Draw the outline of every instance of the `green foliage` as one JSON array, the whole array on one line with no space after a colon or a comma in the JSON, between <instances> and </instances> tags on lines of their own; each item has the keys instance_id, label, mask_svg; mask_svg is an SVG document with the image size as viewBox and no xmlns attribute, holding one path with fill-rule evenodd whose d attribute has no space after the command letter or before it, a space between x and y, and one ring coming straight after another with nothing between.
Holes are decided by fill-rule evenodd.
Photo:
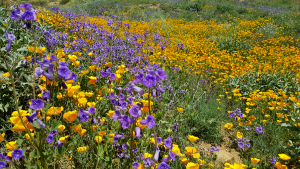
<instances>
[{"instance_id":1,"label":"green foliage","mask_svg":"<svg viewBox=\"0 0 300 169\"><path fill-rule=\"evenodd\" d=\"M188 11L200 12L201 11L203 6L205 6L205 3L203 2L194 2L190 4L186 7L187 12Z\"/></svg>"},{"instance_id":2,"label":"green foliage","mask_svg":"<svg viewBox=\"0 0 300 169\"><path fill-rule=\"evenodd\" d=\"M289 94L295 93L295 92L299 91L298 82L295 77L291 74L285 73L286 74L279 73L275 74L257 73L248 73L241 76L233 78L229 78L227 84L229 88L237 88L241 89L241 94L244 96L248 96L250 92L258 90L265 92L269 90L272 90L277 93L278 89L281 89ZM239 85L239 87L236 86Z\"/></svg>"},{"instance_id":3,"label":"green foliage","mask_svg":"<svg viewBox=\"0 0 300 169\"><path fill-rule=\"evenodd\" d=\"M68 3L69 2L71 1L69 0L60 0L60 2L59 3L63 5Z\"/></svg>"},{"instance_id":4,"label":"green foliage","mask_svg":"<svg viewBox=\"0 0 300 169\"><path fill-rule=\"evenodd\" d=\"M234 10L234 6L230 4L219 4L216 6L216 10L221 13L224 13L229 12L229 13Z\"/></svg>"},{"instance_id":5,"label":"green foliage","mask_svg":"<svg viewBox=\"0 0 300 169\"><path fill-rule=\"evenodd\" d=\"M250 49L251 49L251 42L247 41L248 40L237 39L230 37L226 37L221 36L217 37L213 37L212 40L214 42L215 42L217 47L221 50L225 50L232 54L233 53L236 51L246 51Z\"/></svg>"}]
</instances>

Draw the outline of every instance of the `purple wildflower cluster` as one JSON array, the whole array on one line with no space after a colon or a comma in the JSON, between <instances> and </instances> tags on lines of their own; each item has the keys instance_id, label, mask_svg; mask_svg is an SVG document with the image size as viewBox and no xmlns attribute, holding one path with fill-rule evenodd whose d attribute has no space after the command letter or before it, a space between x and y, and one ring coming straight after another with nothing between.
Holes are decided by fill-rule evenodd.
<instances>
[{"instance_id":1,"label":"purple wildflower cluster","mask_svg":"<svg viewBox=\"0 0 300 169\"><path fill-rule=\"evenodd\" d=\"M238 117L243 118L243 113L241 113L241 111L238 107L236 110L228 114L230 118L233 118L234 116L236 122L237 118Z\"/></svg>"},{"instance_id":2,"label":"purple wildflower cluster","mask_svg":"<svg viewBox=\"0 0 300 169\"><path fill-rule=\"evenodd\" d=\"M249 144L250 140L251 139L242 138L238 138L240 139L235 139L236 142L237 140L238 146L239 147L243 149L243 151L245 151L244 147L246 147L250 148L250 142Z\"/></svg>"}]
</instances>

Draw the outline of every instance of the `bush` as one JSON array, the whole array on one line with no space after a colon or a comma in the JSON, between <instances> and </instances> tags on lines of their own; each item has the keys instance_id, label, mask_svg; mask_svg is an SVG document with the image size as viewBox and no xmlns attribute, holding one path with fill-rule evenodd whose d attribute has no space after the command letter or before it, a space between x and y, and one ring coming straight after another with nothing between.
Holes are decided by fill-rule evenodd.
<instances>
[{"instance_id":1,"label":"bush","mask_svg":"<svg viewBox=\"0 0 300 169\"><path fill-rule=\"evenodd\" d=\"M60 0L60 4L66 4L71 1L69 0Z\"/></svg>"},{"instance_id":2,"label":"bush","mask_svg":"<svg viewBox=\"0 0 300 169\"><path fill-rule=\"evenodd\" d=\"M217 10L218 11L222 13L229 12L230 12L234 10L234 6L226 4L218 4L216 8Z\"/></svg>"}]
</instances>

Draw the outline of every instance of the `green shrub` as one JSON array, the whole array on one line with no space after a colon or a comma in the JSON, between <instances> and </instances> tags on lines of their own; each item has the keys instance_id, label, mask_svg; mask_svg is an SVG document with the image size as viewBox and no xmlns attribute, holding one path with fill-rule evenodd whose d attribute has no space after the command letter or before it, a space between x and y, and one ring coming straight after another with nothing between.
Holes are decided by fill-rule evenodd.
<instances>
[{"instance_id":1,"label":"green shrub","mask_svg":"<svg viewBox=\"0 0 300 169\"><path fill-rule=\"evenodd\" d=\"M234 6L227 4L218 4L216 8L218 12L224 13L233 11L234 10Z\"/></svg>"},{"instance_id":2,"label":"green shrub","mask_svg":"<svg viewBox=\"0 0 300 169\"><path fill-rule=\"evenodd\" d=\"M69 0L60 0L60 4L66 4L71 1Z\"/></svg>"},{"instance_id":3,"label":"green shrub","mask_svg":"<svg viewBox=\"0 0 300 169\"><path fill-rule=\"evenodd\" d=\"M188 11L192 11L199 12L201 11L203 6L205 5L204 2L198 2L190 4L186 7L187 12Z\"/></svg>"}]
</instances>

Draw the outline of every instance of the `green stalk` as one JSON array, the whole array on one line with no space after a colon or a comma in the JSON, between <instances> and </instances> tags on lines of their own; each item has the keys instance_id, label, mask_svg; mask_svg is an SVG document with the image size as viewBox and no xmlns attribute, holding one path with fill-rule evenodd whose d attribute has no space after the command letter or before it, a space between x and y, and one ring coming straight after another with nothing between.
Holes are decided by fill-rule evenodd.
<instances>
[{"instance_id":1,"label":"green stalk","mask_svg":"<svg viewBox=\"0 0 300 169\"><path fill-rule=\"evenodd\" d=\"M44 167L44 169L47 169L47 165L46 165L44 157L41 150L38 145L37 143L32 136L30 131L25 124L19 110L18 102L18 98L16 94L15 82L14 82L12 69L10 68L9 67L6 60L6 55L5 53L4 59L6 66L9 72L9 76L11 81L11 83L13 87L13 93L15 100L15 107L18 113L18 114L23 126L25 127L27 133L33 142L35 146L36 150L37 148L40 154L41 160Z\"/></svg>"}]
</instances>

